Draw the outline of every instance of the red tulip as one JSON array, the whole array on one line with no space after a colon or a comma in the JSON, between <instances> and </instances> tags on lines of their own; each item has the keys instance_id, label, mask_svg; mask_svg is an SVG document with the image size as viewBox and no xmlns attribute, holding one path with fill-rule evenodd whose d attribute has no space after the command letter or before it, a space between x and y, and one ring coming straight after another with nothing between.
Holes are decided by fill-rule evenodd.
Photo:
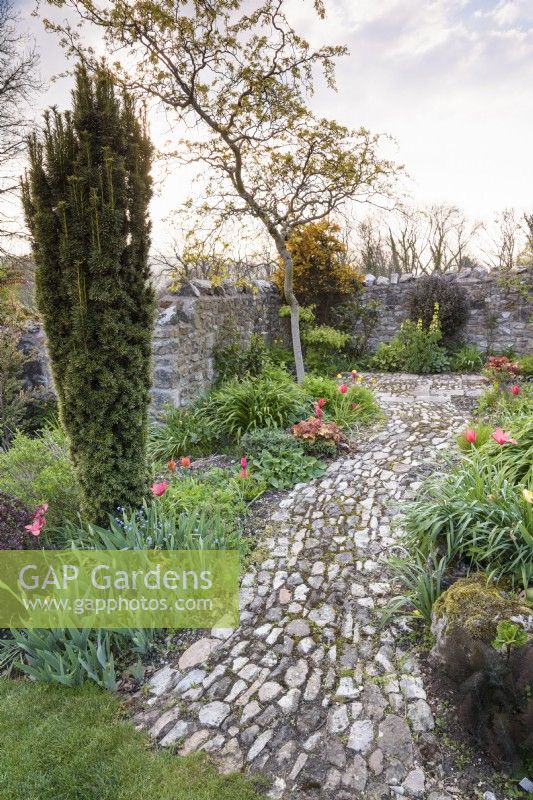
<instances>
[{"instance_id":1,"label":"red tulip","mask_svg":"<svg viewBox=\"0 0 533 800\"><path fill-rule=\"evenodd\" d=\"M177 466L177 462L173 459L172 459L167 462L167 469L172 472L174 472L176 470Z\"/></svg>"},{"instance_id":2,"label":"red tulip","mask_svg":"<svg viewBox=\"0 0 533 800\"><path fill-rule=\"evenodd\" d=\"M181 458L180 461L182 467L187 468L190 466L191 462L190 457L186 456L185 456Z\"/></svg>"},{"instance_id":3,"label":"red tulip","mask_svg":"<svg viewBox=\"0 0 533 800\"><path fill-rule=\"evenodd\" d=\"M477 438L477 433L475 429L470 428L465 431L464 436L465 440L469 443L472 444L476 442Z\"/></svg>"},{"instance_id":4,"label":"red tulip","mask_svg":"<svg viewBox=\"0 0 533 800\"><path fill-rule=\"evenodd\" d=\"M46 525L46 520L45 516L44 516L48 509L48 505L49 504L45 503L37 507L31 524L24 526L29 533L34 536L39 536L42 529Z\"/></svg>"},{"instance_id":5,"label":"red tulip","mask_svg":"<svg viewBox=\"0 0 533 800\"><path fill-rule=\"evenodd\" d=\"M325 406L326 402L327 402L325 398L319 398L317 402L319 407L322 408Z\"/></svg>"},{"instance_id":6,"label":"red tulip","mask_svg":"<svg viewBox=\"0 0 533 800\"><path fill-rule=\"evenodd\" d=\"M517 396L520 392L521 390L519 385L513 385L510 390L513 395Z\"/></svg>"},{"instance_id":7,"label":"red tulip","mask_svg":"<svg viewBox=\"0 0 533 800\"><path fill-rule=\"evenodd\" d=\"M516 444L518 443L516 439L511 438L509 434L502 429L498 427L491 435L494 440L500 445L503 445L507 443Z\"/></svg>"},{"instance_id":8,"label":"red tulip","mask_svg":"<svg viewBox=\"0 0 533 800\"><path fill-rule=\"evenodd\" d=\"M163 495L167 490L169 485L168 481L163 481L159 482L156 482L150 487L152 492L155 497L159 497Z\"/></svg>"},{"instance_id":9,"label":"red tulip","mask_svg":"<svg viewBox=\"0 0 533 800\"><path fill-rule=\"evenodd\" d=\"M346 384L343 384L339 386L339 391L342 393L340 394L345 394L348 390L348 388Z\"/></svg>"}]
</instances>

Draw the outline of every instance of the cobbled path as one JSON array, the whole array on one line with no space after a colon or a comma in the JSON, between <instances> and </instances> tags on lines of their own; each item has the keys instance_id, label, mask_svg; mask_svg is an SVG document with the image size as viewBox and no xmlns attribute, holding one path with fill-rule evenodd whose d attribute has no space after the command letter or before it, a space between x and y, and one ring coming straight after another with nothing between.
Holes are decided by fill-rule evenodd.
<instances>
[{"instance_id":1,"label":"cobbled path","mask_svg":"<svg viewBox=\"0 0 533 800\"><path fill-rule=\"evenodd\" d=\"M392 595L386 560L399 534L394 521L401 513L402 504L416 496L424 476L430 472L438 454L465 425L471 404L484 386L482 378L450 376L423 378L408 376L376 376L376 389L386 418L382 427L362 432L355 454L332 463L323 478L294 488L273 511L269 525L257 536L261 562L242 577L240 627L234 631L215 630L189 647L177 661L156 672L149 685L150 696L135 721L164 746L173 745L180 754L206 750L224 773L242 769L265 773L272 779L270 798L321 798L378 800L401 796L443 800L450 797L438 781L438 771L427 765L432 747L434 723L416 656L401 639L407 621L397 618L381 630L376 616Z\"/></svg>"}]
</instances>

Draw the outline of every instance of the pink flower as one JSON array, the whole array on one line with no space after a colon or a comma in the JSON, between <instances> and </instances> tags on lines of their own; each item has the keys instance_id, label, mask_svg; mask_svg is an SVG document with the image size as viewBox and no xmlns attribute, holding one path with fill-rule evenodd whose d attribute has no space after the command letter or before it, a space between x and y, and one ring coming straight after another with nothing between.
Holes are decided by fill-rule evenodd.
<instances>
[{"instance_id":1,"label":"pink flower","mask_svg":"<svg viewBox=\"0 0 533 800\"><path fill-rule=\"evenodd\" d=\"M323 414L322 409L319 402L315 402L314 405L316 418L318 419L322 419Z\"/></svg>"},{"instance_id":2,"label":"pink flower","mask_svg":"<svg viewBox=\"0 0 533 800\"><path fill-rule=\"evenodd\" d=\"M346 393L348 390L348 388L346 384L343 384L339 386L339 390L341 394L346 394Z\"/></svg>"},{"instance_id":3,"label":"pink flower","mask_svg":"<svg viewBox=\"0 0 533 800\"><path fill-rule=\"evenodd\" d=\"M325 398L319 398L317 402L318 406L321 408L323 408L327 402Z\"/></svg>"},{"instance_id":4,"label":"pink flower","mask_svg":"<svg viewBox=\"0 0 533 800\"><path fill-rule=\"evenodd\" d=\"M520 392L521 390L519 385L513 385L510 390L513 395L517 396Z\"/></svg>"},{"instance_id":5,"label":"pink flower","mask_svg":"<svg viewBox=\"0 0 533 800\"><path fill-rule=\"evenodd\" d=\"M507 443L516 444L518 443L516 439L511 438L510 435L501 428L497 428L491 435L492 439L494 439L499 445L503 445Z\"/></svg>"},{"instance_id":6,"label":"pink flower","mask_svg":"<svg viewBox=\"0 0 533 800\"><path fill-rule=\"evenodd\" d=\"M246 467L243 467L240 472L239 475L240 478L247 479L249 476L248 471Z\"/></svg>"},{"instance_id":7,"label":"pink flower","mask_svg":"<svg viewBox=\"0 0 533 800\"><path fill-rule=\"evenodd\" d=\"M242 457L240 461L241 467L244 469L248 468L247 467L247 459L246 457Z\"/></svg>"},{"instance_id":8,"label":"pink flower","mask_svg":"<svg viewBox=\"0 0 533 800\"><path fill-rule=\"evenodd\" d=\"M151 491L155 497L159 497L163 495L167 490L169 485L168 481L163 481L159 482L155 482L151 487Z\"/></svg>"},{"instance_id":9,"label":"pink flower","mask_svg":"<svg viewBox=\"0 0 533 800\"><path fill-rule=\"evenodd\" d=\"M477 439L477 434L476 430L472 428L468 428L464 433L464 437L467 442L471 444L475 443Z\"/></svg>"},{"instance_id":10,"label":"pink flower","mask_svg":"<svg viewBox=\"0 0 533 800\"><path fill-rule=\"evenodd\" d=\"M48 509L48 505L49 504L45 503L37 507L31 524L24 527L31 535L35 536L39 536L42 529L46 525L46 520L45 516L44 516Z\"/></svg>"}]
</instances>

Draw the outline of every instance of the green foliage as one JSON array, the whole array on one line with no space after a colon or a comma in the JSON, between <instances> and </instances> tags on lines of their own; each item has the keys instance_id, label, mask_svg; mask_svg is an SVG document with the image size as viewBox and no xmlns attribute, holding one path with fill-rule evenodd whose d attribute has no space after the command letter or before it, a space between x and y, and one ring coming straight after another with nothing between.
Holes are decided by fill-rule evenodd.
<instances>
[{"instance_id":1,"label":"green foliage","mask_svg":"<svg viewBox=\"0 0 533 800\"><path fill-rule=\"evenodd\" d=\"M469 373L481 371L485 360L483 355L479 349L474 345L465 345L455 351L451 359L451 370L455 372L464 372Z\"/></svg>"},{"instance_id":2,"label":"green foliage","mask_svg":"<svg viewBox=\"0 0 533 800\"><path fill-rule=\"evenodd\" d=\"M527 644L529 637L526 631L519 625L509 620L501 620L497 626L497 634L492 644L495 649L501 649L505 648L508 652L513 647L521 647Z\"/></svg>"},{"instance_id":3,"label":"green foliage","mask_svg":"<svg viewBox=\"0 0 533 800\"><path fill-rule=\"evenodd\" d=\"M302 337L305 350L304 354L306 366L312 371L324 374L332 374L345 367L347 359L345 349L351 338L348 333L344 333L327 325L313 325L302 328Z\"/></svg>"},{"instance_id":4,"label":"green foliage","mask_svg":"<svg viewBox=\"0 0 533 800\"><path fill-rule=\"evenodd\" d=\"M26 399L26 394L23 388L23 371L27 358L19 347L19 335L15 329L3 327L0 332L0 447L7 448L11 442L16 431L20 426L24 418Z\"/></svg>"},{"instance_id":5,"label":"green foliage","mask_svg":"<svg viewBox=\"0 0 533 800\"><path fill-rule=\"evenodd\" d=\"M520 386L520 393L516 396L511 393L507 386L496 384L484 391L480 397L476 409L476 413L480 415L490 415L503 422L508 419L511 419L532 413L533 403L533 385L529 383L525 383Z\"/></svg>"},{"instance_id":6,"label":"green foliage","mask_svg":"<svg viewBox=\"0 0 533 800\"><path fill-rule=\"evenodd\" d=\"M113 690L117 688L114 660L111 650L111 635L109 631L85 629L30 629L23 631L12 631L12 640L0 640L0 662L8 655L13 665L36 681L47 684L58 684L68 687L78 686L89 679L105 689Z\"/></svg>"},{"instance_id":7,"label":"green foliage","mask_svg":"<svg viewBox=\"0 0 533 800\"><path fill-rule=\"evenodd\" d=\"M242 378L246 376L258 376L263 372L270 360L269 349L260 335L253 333L247 346L243 345L242 341L235 336L227 345L215 347L213 352L218 385L232 378Z\"/></svg>"},{"instance_id":8,"label":"green foliage","mask_svg":"<svg viewBox=\"0 0 533 800\"><path fill-rule=\"evenodd\" d=\"M281 450L292 450L295 452L301 452L302 448L299 442L290 434L282 430L274 428L257 428L247 433L241 438L239 452L246 456L254 456L266 451L274 455Z\"/></svg>"},{"instance_id":9,"label":"green foliage","mask_svg":"<svg viewBox=\"0 0 533 800\"><path fill-rule=\"evenodd\" d=\"M381 343L379 347L371 361L372 368L384 371L403 371L416 374L437 373L445 371L449 368L449 360L443 347L439 344L442 338L442 334L439 322L439 308L435 307L429 327L425 327L421 319L416 323L410 320L405 321L395 338L389 343Z\"/></svg>"},{"instance_id":10,"label":"green foliage","mask_svg":"<svg viewBox=\"0 0 533 800\"><path fill-rule=\"evenodd\" d=\"M533 376L533 355L525 355L516 359L521 371L521 373L525 378L529 378Z\"/></svg>"},{"instance_id":11,"label":"green foliage","mask_svg":"<svg viewBox=\"0 0 533 800\"><path fill-rule=\"evenodd\" d=\"M155 800L260 800L250 783L241 775L221 776L202 753L182 759L169 749L153 747L148 736L135 728L128 718L120 698L93 685L70 689L27 681L2 679L0 683L0 702L2 709L0 724L0 750L2 754L2 800Z\"/></svg>"},{"instance_id":12,"label":"green foliage","mask_svg":"<svg viewBox=\"0 0 533 800\"><path fill-rule=\"evenodd\" d=\"M359 382L350 384L345 394L341 393L338 383L334 380L308 374L304 380L303 387L308 396L314 400L323 398L327 401L322 410L325 421L333 421L342 428L350 428L370 421L379 415L379 407L371 390Z\"/></svg>"},{"instance_id":13,"label":"green foliage","mask_svg":"<svg viewBox=\"0 0 533 800\"><path fill-rule=\"evenodd\" d=\"M106 527L100 526L90 523L65 523L61 533L64 548L119 550L190 550L239 549L239 538L234 526L215 512L197 509L189 512L180 511L172 502L165 504L156 501L150 504L144 503L140 510L125 509L120 517L110 517Z\"/></svg>"},{"instance_id":14,"label":"green foliage","mask_svg":"<svg viewBox=\"0 0 533 800\"><path fill-rule=\"evenodd\" d=\"M246 512L248 502L254 499L264 488L255 481L241 479L237 471L216 468L200 475L190 475L172 480L168 489L159 501L164 510L177 514L184 512L217 515L230 527L234 527L236 519Z\"/></svg>"},{"instance_id":15,"label":"green foliage","mask_svg":"<svg viewBox=\"0 0 533 800\"><path fill-rule=\"evenodd\" d=\"M286 427L305 415L306 398L300 386L295 383L285 371L275 368L270 368L256 378L249 377L242 380L233 379L214 391L206 400L202 410L202 419L215 429L220 439L238 442L242 435L249 430L256 428L273 427Z\"/></svg>"},{"instance_id":16,"label":"green foliage","mask_svg":"<svg viewBox=\"0 0 533 800\"><path fill-rule=\"evenodd\" d=\"M363 299L358 297L350 299L332 308L331 313L331 321L341 331L350 334L350 340L345 349L352 358L360 358L367 354L369 338L376 326L382 306L378 300L364 300L364 294Z\"/></svg>"},{"instance_id":17,"label":"green foliage","mask_svg":"<svg viewBox=\"0 0 533 800\"><path fill-rule=\"evenodd\" d=\"M47 540L49 529L60 526L65 519L75 519L79 506L79 494L73 468L68 456L66 438L63 432L58 428L45 430L36 438L30 438L23 434L16 434L10 449L0 453L0 490L17 498L31 510L43 503L48 503L47 524L42 534Z\"/></svg>"},{"instance_id":18,"label":"green foliage","mask_svg":"<svg viewBox=\"0 0 533 800\"><path fill-rule=\"evenodd\" d=\"M274 489L288 489L298 483L302 483L322 475L325 470L324 464L317 459L296 451L292 448L287 448L274 453L264 450L250 459L252 474L258 479Z\"/></svg>"},{"instance_id":19,"label":"green foliage","mask_svg":"<svg viewBox=\"0 0 533 800\"><path fill-rule=\"evenodd\" d=\"M180 407L166 407L161 423L152 423L149 428L149 434L147 450L149 458L156 462L165 461L182 456L200 457L212 453L215 447L216 436L213 424L201 414L202 402L184 408Z\"/></svg>"},{"instance_id":20,"label":"green foliage","mask_svg":"<svg viewBox=\"0 0 533 800\"><path fill-rule=\"evenodd\" d=\"M19 500L0 491L0 550L18 550L29 549L32 545L33 536L24 529L25 525L31 524L32 514Z\"/></svg>"},{"instance_id":21,"label":"green foliage","mask_svg":"<svg viewBox=\"0 0 533 800\"><path fill-rule=\"evenodd\" d=\"M384 613L384 620L388 619L392 614L409 611L416 616L421 616L429 625L431 621L433 606L443 590L443 581L447 565L446 558L437 559L434 554L428 555L418 550L403 556L394 556L390 558L390 563L394 572L401 582L407 589L407 593L394 598Z\"/></svg>"},{"instance_id":22,"label":"green foliage","mask_svg":"<svg viewBox=\"0 0 533 800\"><path fill-rule=\"evenodd\" d=\"M147 214L151 192L150 165L152 149L130 95L115 91L112 74L100 65L93 78L82 65L77 67L72 111L62 115L54 109L46 114L43 140L34 135L29 146L30 170L23 184L23 205L31 235L36 269L36 300L44 322L62 424L68 434L71 456L80 487L82 513L95 522L120 505L140 504L148 478L145 460L147 417L151 376L151 345L154 299L149 280L148 254L150 225Z\"/></svg>"},{"instance_id":23,"label":"green foliage","mask_svg":"<svg viewBox=\"0 0 533 800\"><path fill-rule=\"evenodd\" d=\"M435 306L438 305L440 325L444 339L450 339L457 335L468 319L469 307L467 296L465 290L457 281L435 273L428 276L424 276L417 280L411 293L409 301L409 318L416 323L421 318L424 327L429 328L432 322Z\"/></svg>"}]
</instances>

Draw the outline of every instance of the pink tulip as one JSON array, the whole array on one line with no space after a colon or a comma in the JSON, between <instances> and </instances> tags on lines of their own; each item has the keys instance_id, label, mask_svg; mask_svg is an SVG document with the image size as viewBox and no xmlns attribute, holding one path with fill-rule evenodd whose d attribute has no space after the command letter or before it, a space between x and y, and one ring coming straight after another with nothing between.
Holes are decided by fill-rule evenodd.
<instances>
[{"instance_id":1,"label":"pink tulip","mask_svg":"<svg viewBox=\"0 0 533 800\"><path fill-rule=\"evenodd\" d=\"M510 390L512 394L516 396L519 395L519 394L521 390L519 385L513 385Z\"/></svg>"},{"instance_id":2,"label":"pink tulip","mask_svg":"<svg viewBox=\"0 0 533 800\"><path fill-rule=\"evenodd\" d=\"M167 490L169 485L168 481L155 482L151 487L151 491L155 497L159 497L163 495Z\"/></svg>"},{"instance_id":3,"label":"pink tulip","mask_svg":"<svg viewBox=\"0 0 533 800\"><path fill-rule=\"evenodd\" d=\"M339 390L341 394L345 394L348 390L348 388L346 384L343 384L339 386Z\"/></svg>"},{"instance_id":4,"label":"pink tulip","mask_svg":"<svg viewBox=\"0 0 533 800\"><path fill-rule=\"evenodd\" d=\"M476 442L477 438L477 433L475 429L470 428L465 431L464 436L465 440L469 443L472 444Z\"/></svg>"},{"instance_id":5,"label":"pink tulip","mask_svg":"<svg viewBox=\"0 0 533 800\"><path fill-rule=\"evenodd\" d=\"M46 524L46 520L45 516L44 516L48 509L48 503L43 504L38 506L36 510L31 524L24 526L29 533L34 536L39 536L42 529Z\"/></svg>"},{"instance_id":6,"label":"pink tulip","mask_svg":"<svg viewBox=\"0 0 533 800\"><path fill-rule=\"evenodd\" d=\"M243 467L240 472L239 475L240 478L246 479L250 476L246 467Z\"/></svg>"},{"instance_id":7,"label":"pink tulip","mask_svg":"<svg viewBox=\"0 0 533 800\"><path fill-rule=\"evenodd\" d=\"M248 468L247 467L247 459L246 457L242 457L240 461L241 467L244 469Z\"/></svg>"},{"instance_id":8,"label":"pink tulip","mask_svg":"<svg viewBox=\"0 0 533 800\"><path fill-rule=\"evenodd\" d=\"M323 414L322 412L322 408L319 403L320 402L315 402L314 405L315 411L315 415L317 419L322 419Z\"/></svg>"},{"instance_id":9,"label":"pink tulip","mask_svg":"<svg viewBox=\"0 0 533 800\"><path fill-rule=\"evenodd\" d=\"M319 398L317 402L318 406L321 408L323 408L327 402L325 398Z\"/></svg>"},{"instance_id":10,"label":"pink tulip","mask_svg":"<svg viewBox=\"0 0 533 800\"><path fill-rule=\"evenodd\" d=\"M493 440L495 440L499 445L503 445L507 443L516 444L518 443L516 439L511 438L509 434L502 429L498 427L491 435Z\"/></svg>"}]
</instances>

